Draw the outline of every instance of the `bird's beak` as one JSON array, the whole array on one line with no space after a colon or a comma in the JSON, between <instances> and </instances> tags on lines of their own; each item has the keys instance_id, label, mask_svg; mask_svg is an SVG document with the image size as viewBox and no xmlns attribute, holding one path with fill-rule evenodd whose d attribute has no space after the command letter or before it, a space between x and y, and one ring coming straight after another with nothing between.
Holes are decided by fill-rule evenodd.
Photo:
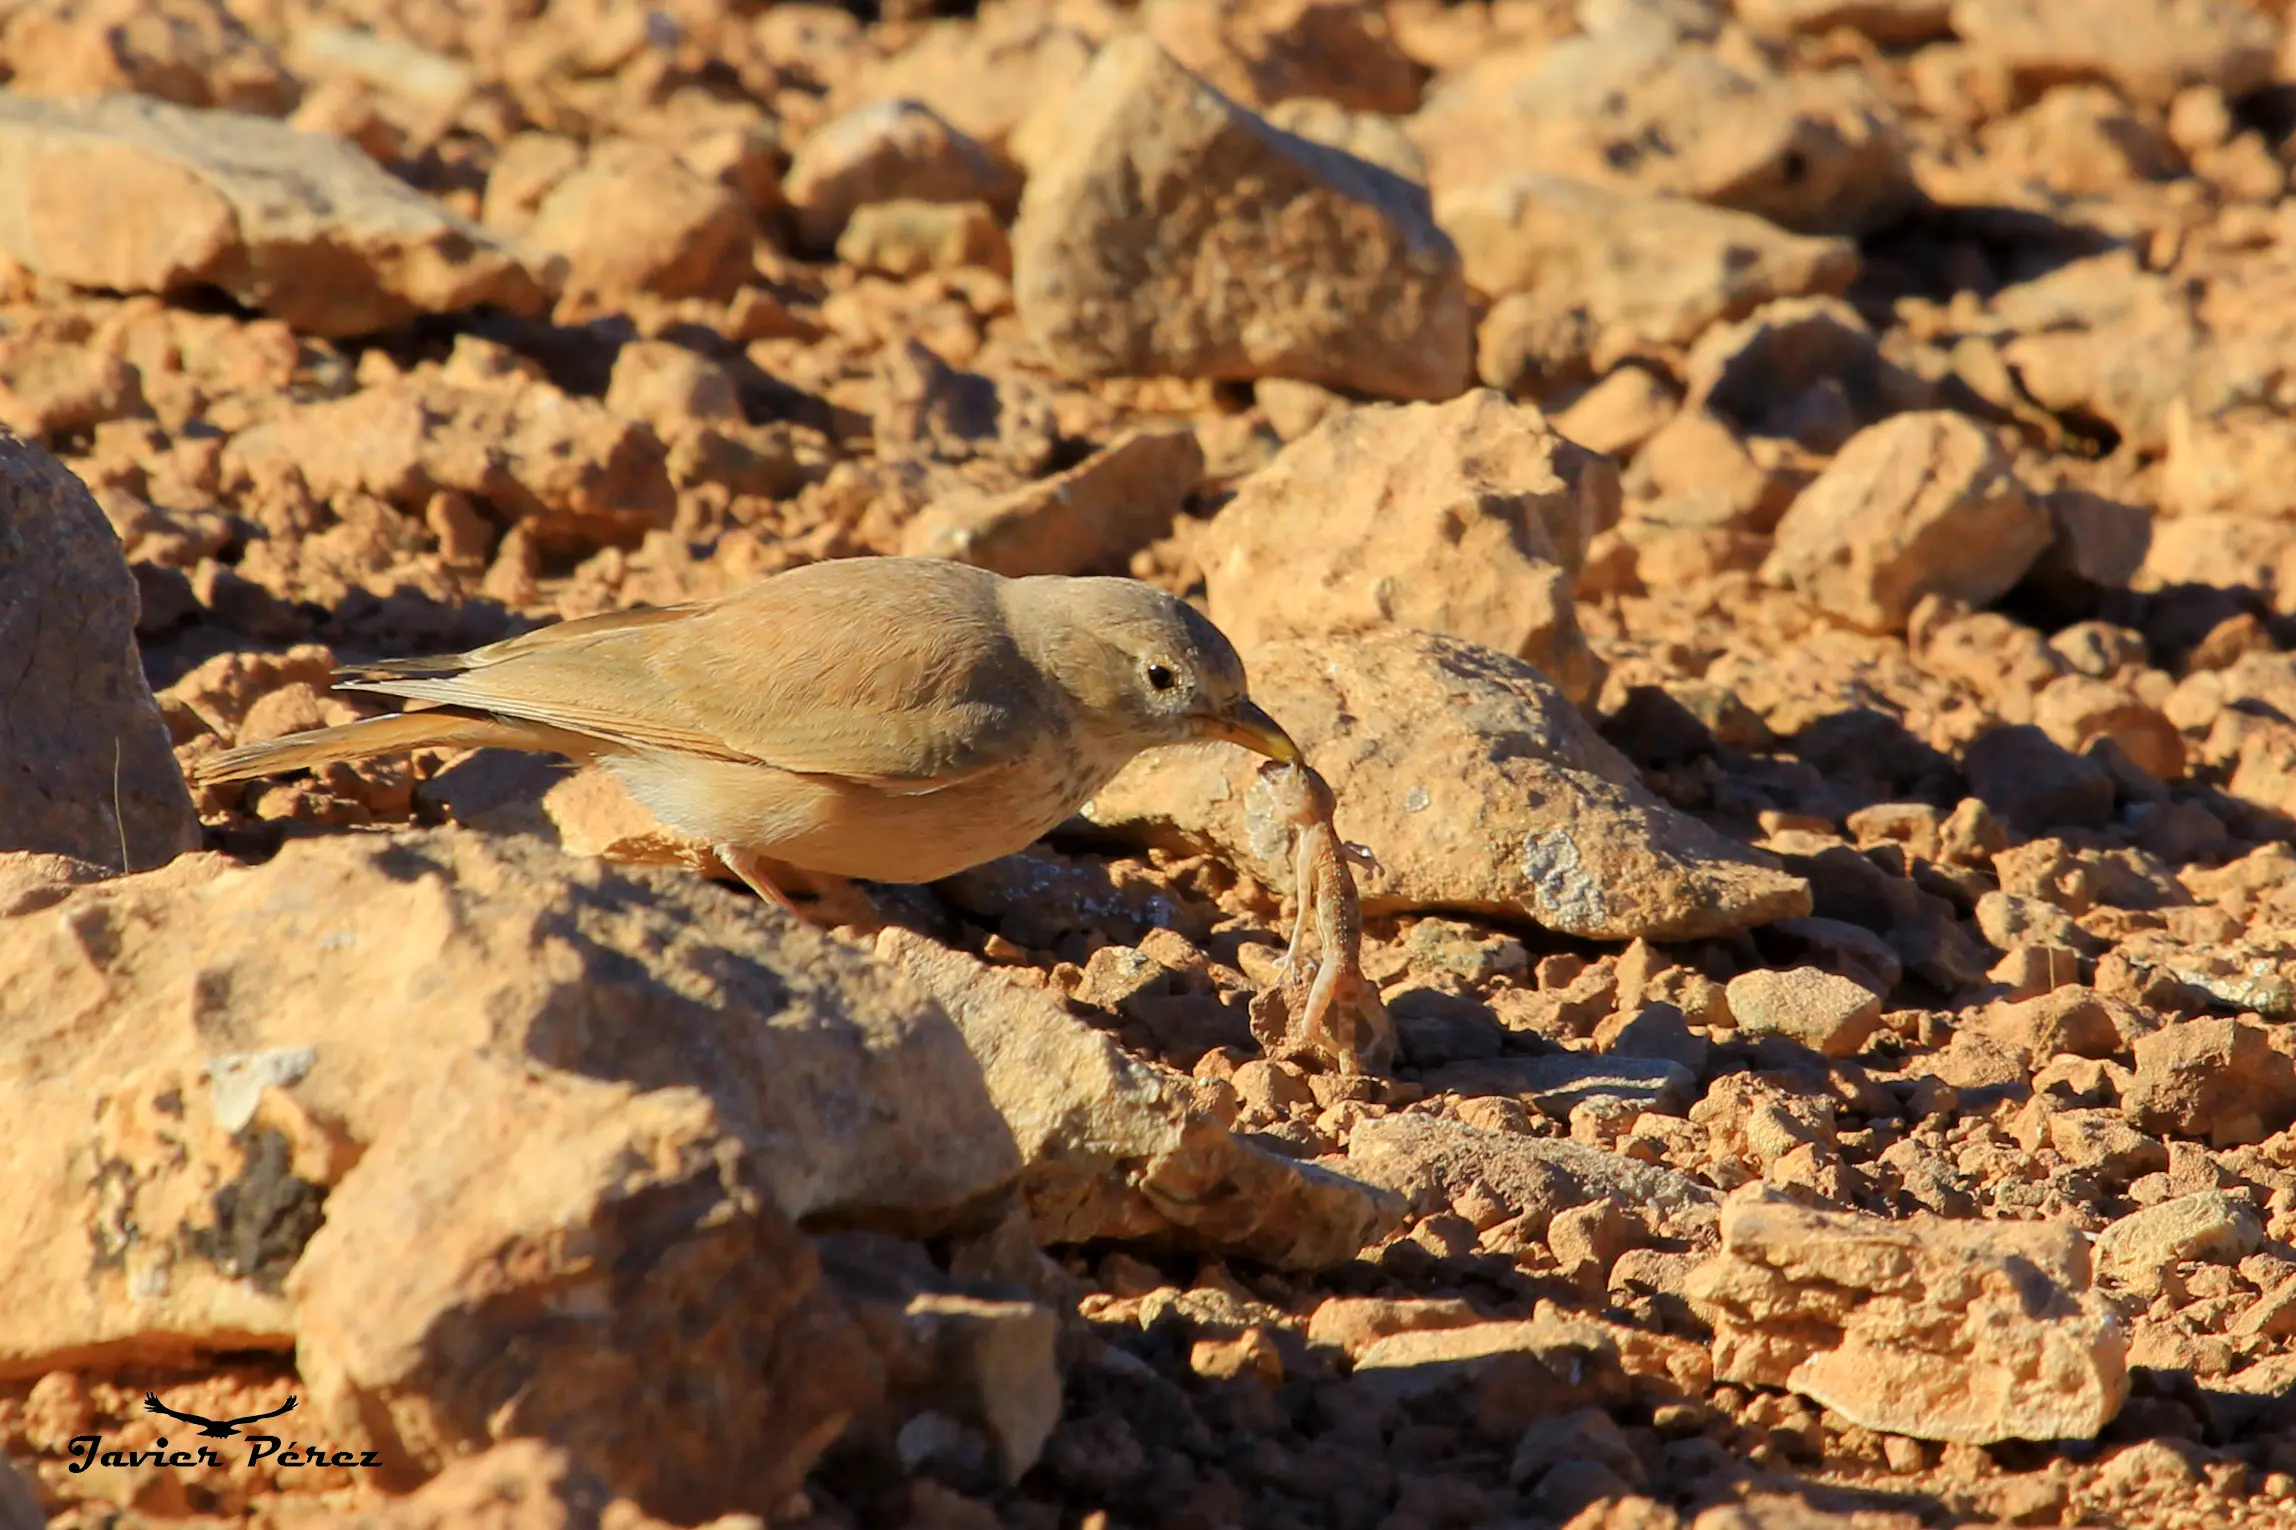
<instances>
[{"instance_id":1,"label":"bird's beak","mask_svg":"<svg viewBox=\"0 0 2296 1530\"><path fill-rule=\"evenodd\" d=\"M1285 764L1297 764L1304 758L1299 748L1281 726L1260 707L1247 699L1238 701L1220 713L1205 715L1196 719L1196 731L1204 738L1230 742Z\"/></svg>"}]
</instances>

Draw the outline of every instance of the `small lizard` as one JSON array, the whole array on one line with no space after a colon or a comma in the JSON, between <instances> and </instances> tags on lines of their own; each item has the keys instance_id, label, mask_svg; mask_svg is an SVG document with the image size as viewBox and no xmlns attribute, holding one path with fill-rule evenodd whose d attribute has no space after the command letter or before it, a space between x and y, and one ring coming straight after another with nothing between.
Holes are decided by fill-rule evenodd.
<instances>
[{"instance_id":1,"label":"small lizard","mask_svg":"<svg viewBox=\"0 0 2296 1530\"><path fill-rule=\"evenodd\" d=\"M1329 784L1306 764L1262 768L1276 818L1296 829L1294 863L1298 908L1282 970L1283 982L1268 1006L1254 1005L1255 1019L1265 1019L1278 1036L1268 1051L1314 1052L1331 1058L1346 1073L1383 1070L1391 1060L1395 1038L1375 986L1364 977L1359 963L1363 918L1350 862L1373 869L1377 863L1366 848L1339 840L1333 820L1337 800ZM1301 996L1301 950L1311 921L1316 929L1319 960L1314 978ZM1281 1014L1257 1013L1281 1004Z\"/></svg>"}]
</instances>

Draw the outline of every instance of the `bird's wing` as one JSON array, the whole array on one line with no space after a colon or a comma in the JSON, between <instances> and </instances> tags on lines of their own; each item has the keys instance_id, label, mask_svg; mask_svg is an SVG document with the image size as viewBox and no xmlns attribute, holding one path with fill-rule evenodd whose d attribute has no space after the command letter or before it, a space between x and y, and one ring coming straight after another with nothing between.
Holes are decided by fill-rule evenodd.
<instances>
[{"instance_id":1,"label":"bird's wing","mask_svg":"<svg viewBox=\"0 0 2296 1530\"><path fill-rule=\"evenodd\" d=\"M752 587L664 636L652 668L687 715L751 754L789 770L863 780L899 791L928 789L1011 763L1036 740L1052 709L1043 678L1021 657L996 596L996 577L957 564L857 559L823 564Z\"/></svg>"},{"instance_id":2,"label":"bird's wing","mask_svg":"<svg viewBox=\"0 0 2296 1530\"><path fill-rule=\"evenodd\" d=\"M697 606L604 613L555 625L463 654L383 662L343 669L334 680L337 688L396 696L552 726L609 741L736 761L745 757L709 732L680 724L652 709L624 704L628 672L643 652L645 632L693 617Z\"/></svg>"},{"instance_id":3,"label":"bird's wing","mask_svg":"<svg viewBox=\"0 0 2296 1530\"><path fill-rule=\"evenodd\" d=\"M374 666L351 674L346 685L559 727L612 742L870 782L891 791L929 791L1013 761L1031 743L1043 710L1042 681L1010 642L989 576L953 565L870 566L878 560L856 559L811 566L703 605L587 618L449 659Z\"/></svg>"},{"instance_id":4,"label":"bird's wing","mask_svg":"<svg viewBox=\"0 0 2296 1530\"><path fill-rule=\"evenodd\" d=\"M211 1425L216 1422L202 1416L185 1414L162 1404L153 1393L147 1392L145 1406L147 1411L175 1418L183 1422L204 1425Z\"/></svg>"},{"instance_id":5,"label":"bird's wing","mask_svg":"<svg viewBox=\"0 0 2296 1530\"><path fill-rule=\"evenodd\" d=\"M240 1425L264 1420L282 1415L295 1409L299 1400L298 1396L290 1395L286 1402L278 1408L254 1415L223 1421L226 1427L236 1427Z\"/></svg>"}]
</instances>

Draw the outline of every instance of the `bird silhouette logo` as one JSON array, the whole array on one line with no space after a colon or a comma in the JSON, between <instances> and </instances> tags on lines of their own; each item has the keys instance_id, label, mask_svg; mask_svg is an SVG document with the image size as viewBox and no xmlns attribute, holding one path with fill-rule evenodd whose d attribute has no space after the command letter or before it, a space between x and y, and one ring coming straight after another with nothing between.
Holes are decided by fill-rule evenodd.
<instances>
[{"instance_id":1,"label":"bird silhouette logo","mask_svg":"<svg viewBox=\"0 0 2296 1530\"><path fill-rule=\"evenodd\" d=\"M164 1415L198 1427L199 1437L223 1439L238 1436L241 1427L286 1414L298 1406L299 1398L291 1394L282 1406L264 1413L220 1421L176 1410L163 1404L153 1392L146 1392L145 1411Z\"/></svg>"}]
</instances>

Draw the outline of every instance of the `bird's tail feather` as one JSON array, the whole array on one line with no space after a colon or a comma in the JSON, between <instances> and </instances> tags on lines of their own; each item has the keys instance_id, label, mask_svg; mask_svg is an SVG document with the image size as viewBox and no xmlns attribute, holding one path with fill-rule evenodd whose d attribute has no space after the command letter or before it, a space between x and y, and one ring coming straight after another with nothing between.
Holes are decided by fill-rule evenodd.
<instances>
[{"instance_id":1,"label":"bird's tail feather","mask_svg":"<svg viewBox=\"0 0 2296 1530\"><path fill-rule=\"evenodd\" d=\"M200 783L237 781L424 747L474 748L493 747L566 753L570 742L555 730L505 720L438 709L391 714L239 746L199 762L193 773Z\"/></svg>"},{"instance_id":2,"label":"bird's tail feather","mask_svg":"<svg viewBox=\"0 0 2296 1530\"><path fill-rule=\"evenodd\" d=\"M335 683L386 683L402 679L444 678L468 672L475 667L471 655L458 654L371 662L340 667L335 674Z\"/></svg>"}]
</instances>

